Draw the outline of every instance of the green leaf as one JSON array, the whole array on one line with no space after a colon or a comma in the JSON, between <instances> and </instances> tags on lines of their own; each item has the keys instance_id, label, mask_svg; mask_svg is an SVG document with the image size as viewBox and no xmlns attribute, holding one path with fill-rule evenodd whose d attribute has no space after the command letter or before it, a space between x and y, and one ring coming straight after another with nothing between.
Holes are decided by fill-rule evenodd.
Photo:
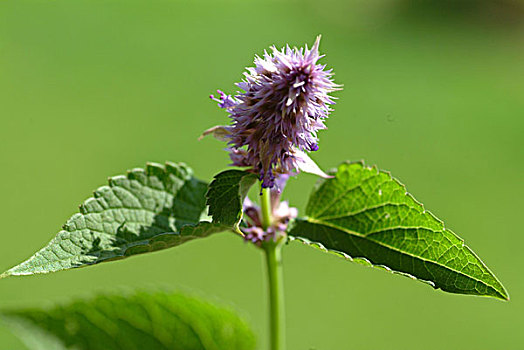
<instances>
[{"instance_id":1,"label":"green leaf","mask_svg":"<svg viewBox=\"0 0 524 350\"><path fill-rule=\"evenodd\" d=\"M242 217L242 208L243 202L251 186L255 183L257 179L256 175L245 171L237 170L227 170L216 175L210 185L207 195L207 203L209 206L209 214L212 218L214 223L230 226L237 230Z\"/></svg>"},{"instance_id":2,"label":"green leaf","mask_svg":"<svg viewBox=\"0 0 524 350\"><path fill-rule=\"evenodd\" d=\"M406 191L405 187L388 173L366 166L362 163L343 163L338 169L334 178L322 181L315 189L309 200L306 211L307 218L297 220L290 230L290 236L320 249L333 252L342 257L369 265L373 265L420 280L448 292L490 296L502 299L508 299L508 294L502 285L478 257L464 244L463 240L445 227L443 223L429 212Z\"/></svg>"},{"instance_id":3,"label":"green leaf","mask_svg":"<svg viewBox=\"0 0 524 350\"><path fill-rule=\"evenodd\" d=\"M80 206L80 213L73 215L50 243L26 261L5 272L1 277L53 272L127 257L133 255L155 251L177 246L187 241L228 229L222 225L199 221L207 219L205 197L207 184L193 177L192 170L183 164L168 163L164 166L159 164L151 163L145 169L134 169L128 172L126 176L116 176L109 179L109 185L101 187L94 192L94 197L87 200Z\"/></svg>"},{"instance_id":4,"label":"green leaf","mask_svg":"<svg viewBox=\"0 0 524 350\"><path fill-rule=\"evenodd\" d=\"M245 322L229 309L221 308L194 298L178 294L159 292L150 293L138 292L128 296L114 295L98 296L90 301L77 301L65 306L58 306L48 310L34 309L2 312L1 316L12 329L31 350L44 349L111 350L144 350L250 350L255 348L254 335Z\"/></svg>"}]
</instances>

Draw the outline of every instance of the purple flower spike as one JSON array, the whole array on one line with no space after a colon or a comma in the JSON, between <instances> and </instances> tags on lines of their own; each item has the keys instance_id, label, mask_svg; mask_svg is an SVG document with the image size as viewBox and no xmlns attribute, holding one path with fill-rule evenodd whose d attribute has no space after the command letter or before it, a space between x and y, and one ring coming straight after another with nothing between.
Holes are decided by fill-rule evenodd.
<instances>
[{"instance_id":1,"label":"purple flower spike","mask_svg":"<svg viewBox=\"0 0 524 350\"><path fill-rule=\"evenodd\" d=\"M221 108L225 108L226 109L234 106L238 103L237 102L231 95L228 95L221 91L222 90L217 90L218 95L219 93L220 98L216 98L214 95L210 95L209 98L217 102L218 102L218 106Z\"/></svg>"},{"instance_id":2,"label":"purple flower spike","mask_svg":"<svg viewBox=\"0 0 524 350\"><path fill-rule=\"evenodd\" d=\"M245 92L240 92L234 97L219 91L220 98L211 97L221 108L225 108L230 114L232 125L227 127L230 155L234 166L247 166L260 175L263 187L271 188L275 186L275 180L279 174L290 174L298 170L309 171L301 168L301 164L311 163L305 152L318 150L317 130L326 129L324 122L331 110L330 105L334 104L333 98L328 94L340 88L332 79L332 70L325 70L325 65L316 63L321 57L318 50L320 35L311 49L285 47L281 51L272 46L272 53L265 52L263 57L255 57L255 67L248 68L243 81L236 85Z\"/></svg>"}]
</instances>

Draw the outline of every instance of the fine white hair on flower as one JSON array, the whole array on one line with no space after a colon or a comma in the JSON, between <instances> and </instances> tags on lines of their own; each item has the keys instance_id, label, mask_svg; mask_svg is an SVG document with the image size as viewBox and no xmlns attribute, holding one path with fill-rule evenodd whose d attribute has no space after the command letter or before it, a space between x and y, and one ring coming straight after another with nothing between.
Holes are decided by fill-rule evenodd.
<instances>
[{"instance_id":1,"label":"fine white hair on flower","mask_svg":"<svg viewBox=\"0 0 524 350\"><path fill-rule=\"evenodd\" d=\"M255 66L247 68L243 81L237 84L241 91L234 96L228 95L218 89L219 97L209 96L218 103L219 107L226 109L232 121L231 125L208 130L207 134L212 133L228 142L231 158L235 166L248 167L254 172L259 174L263 187L271 188L275 186L275 179L278 174L290 174L301 170L327 176L317 167L312 165L312 161L305 152L315 151L319 150L317 132L326 128L324 122L331 111L330 106L334 104L334 99L329 94L336 90L340 90L340 86L334 83L332 70L326 70L326 66L317 62L324 56L319 54L320 35L311 48L291 48L287 46L279 50L273 46L270 53L264 52L263 57L256 56L254 62Z\"/></svg>"}]
</instances>

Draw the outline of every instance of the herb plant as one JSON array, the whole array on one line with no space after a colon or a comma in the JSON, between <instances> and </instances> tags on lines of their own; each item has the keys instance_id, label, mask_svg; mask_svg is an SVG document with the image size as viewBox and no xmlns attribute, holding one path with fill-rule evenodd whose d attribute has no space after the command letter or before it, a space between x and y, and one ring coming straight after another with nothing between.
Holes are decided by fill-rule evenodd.
<instances>
[{"instance_id":1,"label":"herb plant","mask_svg":"<svg viewBox=\"0 0 524 350\"><path fill-rule=\"evenodd\" d=\"M108 185L99 188L80 207L80 211L71 217L51 242L27 260L3 273L1 277L46 273L96 264L177 246L191 240L205 237L218 232L229 231L260 248L266 258L268 277L270 332L270 349L285 350L282 260L282 249L290 242L297 241L348 260L382 269L420 281L447 292L491 297L508 300L508 293L489 269L463 241L407 192L405 186L386 172L359 162L345 162L326 174L307 154L319 150L317 132L323 129L334 102L331 94L342 87L333 81L333 73L320 63L319 36L311 48L272 48L271 52L255 58L255 66L247 69L244 80L237 84L239 91L232 96L218 90L218 96L210 96L230 117L232 123L209 128L202 135L212 135L226 144L234 168L215 175L209 184L195 177L191 169L183 163L149 164L143 169L132 169L125 175L110 177ZM300 213L281 198L287 179L301 172L313 173L321 178L313 190L304 213ZM166 297L158 294L147 296L139 294L127 300L130 305L151 304L189 303L184 297ZM104 310L112 303L123 303L123 298L116 296L94 300L93 305L77 304L78 313L95 306ZM43 327L46 317L59 318L69 310L56 310L37 319L32 312L14 314ZM259 201L253 201L246 195L253 186L257 187ZM244 326L235 319L227 319L234 323L231 329L235 332ZM246 336L246 344L251 342L250 332L238 331L238 336ZM183 333L177 333L181 342L191 340ZM84 346L69 335L69 344ZM162 322L169 322L170 313L163 312ZM123 318L112 310L106 317ZM172 332L169 325L165 332Z\"/></svg>"}]
</instances>

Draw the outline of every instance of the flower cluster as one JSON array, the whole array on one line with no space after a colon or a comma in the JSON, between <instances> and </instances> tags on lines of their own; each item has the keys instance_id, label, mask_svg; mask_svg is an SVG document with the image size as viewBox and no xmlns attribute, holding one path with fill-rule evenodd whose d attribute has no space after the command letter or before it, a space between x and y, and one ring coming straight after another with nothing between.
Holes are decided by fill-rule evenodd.
<instances>
[{"instance_id":1,"label":"flower cluster","mask_svg":"<svg viewBox=\"0 0 524 350\"><path fill-rule=\"evenodd\" d=\"M244 206L243 210L245 217L245 221L248 227L242 229L244 233L244 239L258 245L265 241L274 240L274 241L278 240L279 236L284 234L287 228L289 221L297 217L298 212L296 208L290 207L287 201L280 202L279 198L273 201L273 206L272 215L273 221L272 225L265 230L262 227L261 211L259 207L246 198L244 202Z\"/></svg>"},{"instance_id":2,"label":"flower cluster","mask_svg":"<svg viewBox=\"0 0 524 350\"><path fill-rule=\"evenodd\" d=\"M325 175L309 158L305 152L318 150L317 130L326 129L324 122L331 110L329 106L334 103L333 98L328 94L340 88L332 81L332 70L325 70L325 65L316 63L321 57L318 50L320 37L318 37L311 49L286 48L281 50L272 47L272 54L265 52L263 57L255 57L255 67L247 68L244 80L236 85L244 92L238 92L234 97L219 91L219 97L211 95L212 99L229 112L232 122L231 126L221 126L210 129L203 134L213 133L217 137L228 142L231 160L235 166L248 167L254 172L259 174L262 182L262 187L271 188L275 186L276 177L280 174L290 174L300 170Z\"/></svg>"}]
</instances>

